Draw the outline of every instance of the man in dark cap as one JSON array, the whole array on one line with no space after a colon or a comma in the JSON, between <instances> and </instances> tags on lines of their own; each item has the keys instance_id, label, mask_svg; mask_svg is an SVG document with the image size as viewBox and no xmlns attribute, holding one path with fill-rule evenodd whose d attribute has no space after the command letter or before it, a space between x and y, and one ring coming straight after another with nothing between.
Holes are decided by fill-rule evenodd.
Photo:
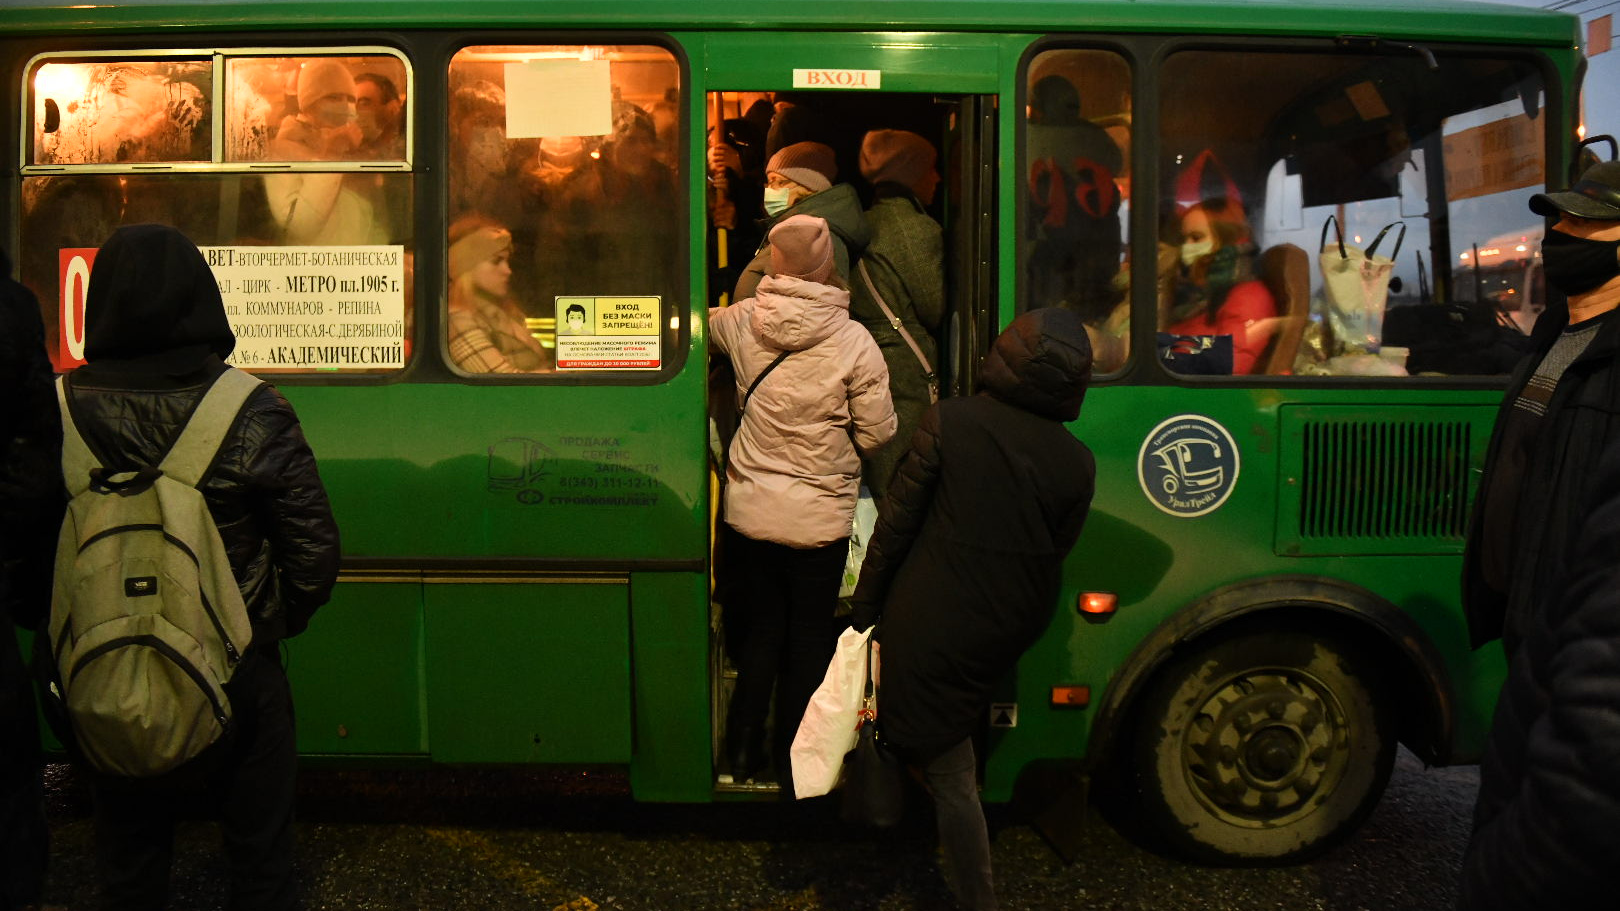
<instances>
[{"instance_id":1,"label":"man in dark cap","mask_svg":"<svg viewBox=\"0 0 1620 911\"><path fill-rule=\"evenodd\" d=\"M55 541L65 502L59 469L61 432L38 302L29 290L10 278L10 262L0 250L0 911L34 907L41 898L47 858L47 829L44 815L38 719L33 692L12 624L36 630L48 608Z\"/></svg>"},{"instance_id":2,"label":"man in dark cap","mask_svg":"<svg viewBox=\"0 0 1620 911\"><path fill-rule=\"evenodd\" d=\"M1511 659L1527 630L1539 620L1552 584L1560 574L1589 500L1594 467L1610 443L1620 437L1620 322L1610 317L1620 299L1620 162L1605 162L1589 168L1571 190L1533 196L1529 206L1536 214L1556 219L1543 240L1543 264L1548 283L1567 299L1567 311L1554 301L1539 318L1532 337L1532 350L1516 369L1500 409L1475 504L1464 568L1463 596L1474 647L1501 637Z\"/></svg>"},{"instance_id":3,"label":"man in dark cap","mask_svg":"<svg viewBox=\"0 0 1620 911\"><path fill-rule=\"evenodd\" d=\"M302 631L335 584L339 558L338 534L314 459L292 408L274 388L264 384L250 395L220 447L218 459L199 485L219 530L253 627L252 640L225 689L232 704L234 733L188 763L155 779L119 779L98 775L94 778L97 860L105 908L156 909L166 905L175 809L182 794L200 789L222 817L234 909L289 909L296 905L292 867L292 820L296 756L290 687L280 662L279 641ZM236 343L214 278L200 252L182 233L162 225L140 225L118 229L98 253L87 290L85 366L68 375L66 393L75 425L98 460L112 471L159 464L204 393L224 371Z\"/></svg>"},{"instance_id":4,"label":"man in dark cap","mask_svg":"<svg viewBox=\"0 0 1620 911\"><path fill-rule=\"evenodd\" d=\"M1531 352L1517 369L1501 407L1476 501L1463 573L1464 603L1475 648L1501 636L1510 664L1482 765L1474 834L1465 857L1460 908L1613 908L1611 863L1620 852L1620 789L1613 763L1620 750L1620 628L1615 591L1620 492L1620 322L1613 314L1620 301L1620 161L1590 167L1571 190L1533 196L1531 211L1555 219L1542 244L1547 281L1567 298L1567 311L1553 303L1536 324Z\"/></svg>"}]
</instances>

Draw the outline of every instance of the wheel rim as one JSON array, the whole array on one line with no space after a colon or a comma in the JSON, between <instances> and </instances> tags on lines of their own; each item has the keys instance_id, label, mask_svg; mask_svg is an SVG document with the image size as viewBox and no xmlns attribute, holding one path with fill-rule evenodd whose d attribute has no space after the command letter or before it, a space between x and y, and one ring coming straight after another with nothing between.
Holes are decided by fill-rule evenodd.
<instances>
[{"instance_id":1,"label":"wheel rim","mask_svg":"<svg viewBox=\"0 0 1620 911\"><path fill-rule=\"evenodd\" d=\"M1214 683L1197 703L1182 737L1181 761L1186 778L1200 801L1212 812L1230 824L1261 828L1275 827L1311 813L1343 778L1348 764L1348 727L1345 712L1333 690L1316 678L1294 668L1251 669Z\"/></svg>"}]
</instances>

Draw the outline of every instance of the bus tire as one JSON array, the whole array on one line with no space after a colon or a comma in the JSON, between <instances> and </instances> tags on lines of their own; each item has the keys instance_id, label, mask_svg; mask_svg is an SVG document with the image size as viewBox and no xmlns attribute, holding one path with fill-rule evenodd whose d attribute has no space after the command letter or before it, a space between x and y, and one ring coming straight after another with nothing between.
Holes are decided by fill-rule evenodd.
<instances>
[{"instance_id":1,"label":"bus tire","mask_svg":"<svg viewBox=\"0 0 1620 911\"><path fill-rule=\"evenodd\" d=\"M1157 675L1137 705L1138 722L1131 747L1135 828L1158 847L1187 860L1220 865L1266 865L1299 861L1323 852L1356 830L1375 806L1390 776L1396 737L1365 656L1346 643L1292 630L1252 630L1220 640L1172 662Z\"/></svg>"}]
</instances>

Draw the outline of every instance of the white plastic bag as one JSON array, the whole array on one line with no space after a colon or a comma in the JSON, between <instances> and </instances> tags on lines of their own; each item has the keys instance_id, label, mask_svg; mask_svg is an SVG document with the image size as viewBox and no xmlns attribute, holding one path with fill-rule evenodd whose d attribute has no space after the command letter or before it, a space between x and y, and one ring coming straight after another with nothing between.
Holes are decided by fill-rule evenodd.
<instances>
[{"instance_id":1,"label":"white plastic bag","mask_svg":"<svg viewBox=\"0 0 1620 911\"><path fill-rule=\"evenodd\" d=\"M861 567L877 520L877 506L867 486L861 485L853 519L845 566L838 597L845 598L852 596L859 580Z\"/></svg>"},{"instance_id":2,"label":"white plastic bag","mask_svg":"<svg viewBox=\"0 0 1620 911\"><path fill-rule=\"evenodd\" d=\"M1323 290L1328 304L1328 320L1336 340L1346 348L1345 353L1377 353L1381 344L1383 318L1396 256L1406 233L1404 223L1396 222L1384 227L1365 251L1345 243L1336 218L1330 215L1324 224L1319 259L1324 282ZM1392 254L1388 258L1377 255L1376 250L1388 231L1397 225L1400 229ZM1329 224L1339 231L1336 244L1328 242L1327 232Z\"/></svg>"},{"instance_id":3,"label":"white plastic bag","mask_svg":"<svg viewBox=\"0 0 1620 911\"><path fill-rule=\"evenodd\" d=\"M871 628L861 633L847 627L839 638L835 653L822 682L811 698L790 749L791 764L795 794L800 799L824 795L836 787L843 771L845 755L855 746L867 672L866 657Z\"/></svg>"}]
</instances>

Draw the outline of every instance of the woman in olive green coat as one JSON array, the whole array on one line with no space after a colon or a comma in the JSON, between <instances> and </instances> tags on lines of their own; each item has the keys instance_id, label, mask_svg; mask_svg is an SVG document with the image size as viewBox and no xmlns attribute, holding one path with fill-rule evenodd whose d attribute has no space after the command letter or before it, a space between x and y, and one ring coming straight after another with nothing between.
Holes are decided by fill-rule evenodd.
<instances>
[{"instance_id":1,"label":"woman in olive green coat","mask_svg":"<svg viewBox=\"0 0 1620 911\"><path fill-rule=\"evenodd\" d=\"M942 229L926 212L940 180L934 147L918 134L897 130L874 130L864 136L860 158L861 173L874 186L874 202L865 215L872 237L850 282L852 289L851 317L864 324L878 344L889 370L890 390L900 427L888 445L867 458L862 480L880 500L925 410L931 405L939 365L936 337L945 309ZM891 313L887 315L879 304L878 295ZM892 322L898 319L904 334Z\"/></svg>"}]
</instances>

